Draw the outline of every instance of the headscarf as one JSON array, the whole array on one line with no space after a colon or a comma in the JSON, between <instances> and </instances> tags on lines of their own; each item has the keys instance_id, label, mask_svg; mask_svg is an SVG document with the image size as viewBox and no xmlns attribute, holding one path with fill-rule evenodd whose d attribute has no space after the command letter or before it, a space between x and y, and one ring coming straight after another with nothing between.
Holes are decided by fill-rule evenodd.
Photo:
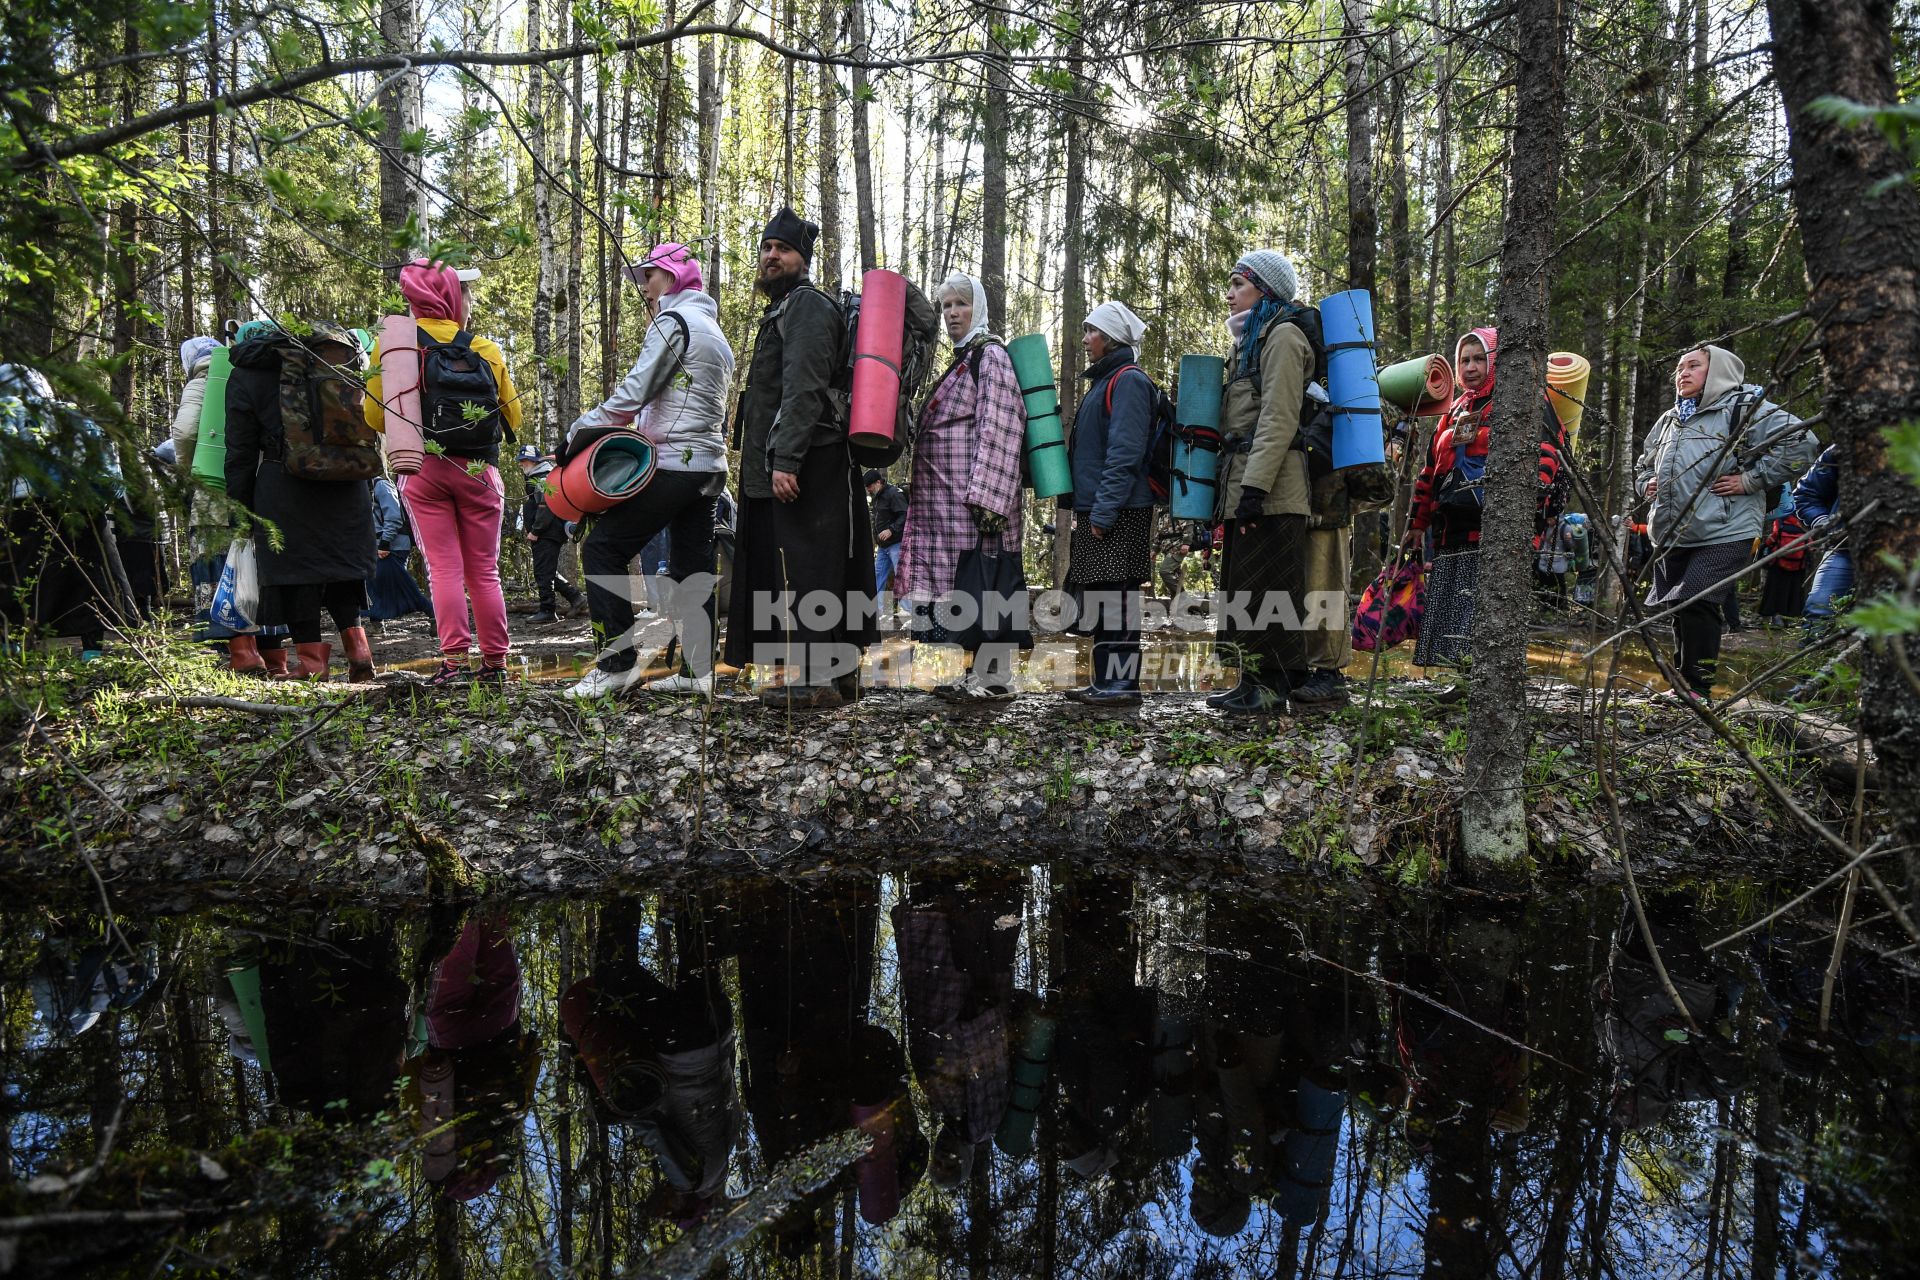
<instances>
[{"instance_id":1,"label":"headscarf","mask_svg":"<svg viewBox=\"0 0 1920 1280\"><path fill-rule=\"evenodd\" d=\"M962 273L956 273L949 276L941 285L936 296L936 308L942 303L945 295L950 292L970 297L972 304L972 326L953 344L956 351L964 350L977 340L990 334L990 320L988 300L978 278Z\"/></svg>"},{"instance_id":2,"label":"headscarf","mask_svg":"<svg viewBox=\"0 0 1920 1280\"><path fill-rule=\"evenodd\" d=\"M1475 327L1457 340L1454 353L1455 379L1459 392L1449 408L1444 422L1454 433L1456 443L1470 444L1477 440L1491 410L1491 398L1495 380L1495 364L1498 345L1498 329L1491 326ZM1484 349L1488 359L1487 377L1478 387L1470 389L1458 382L1458 371L1464 342L1475 339ZM1459 439L1464 429L1465 441Z\"/></svg>"},{"instance_id":3,"label":"headscarf","mask_svg":"<svg viewBox=\"0 0 1920 1280\"><path fill-rule=\"evenodd\" d=\"M703 274L698 260L686 246L675 242L665 242L650 249L641 261L626 268L626 274L636 284L644 284L645 272L649 268L661 270L672 276L674 283L668 294L689 290L701 290L703 286Z\"/></svg>"},{"instance_id":4,"label":"headscarf","mask_svg":"<svg viewBox=\"0 0 1920 1280\"><path fill-rule=\"evenodd\" d=\"M1145 322L1123 303L1110 299L1098 305L1088 314L1083 323L1097 329L1118 343L1136 348L1143 338L1147 329Z\"/></svg>"},{"instance_id":5,"label":"headscarf","mask_svg":"<svg viewBox=\"0 0 1920 1280\"><path fill-rule=\"evenodd\" d=\"M440 319L465 324L465 300L455 268L421 258L401 268L399 284L401 292L416 319Z\"/></svg>"},{"instance_id":6,"label":"headscarf","mask_svg":"<svg viewBox=\"0 0 1920 1280\"><path fill-rule=\"evenodd\" d=\"M1454 354L1454 366L1457 381L1464 343L1469 339L1476 340L1484 349L1488 358L1488 371L1485 380L1477 387L1469 389L1462 383L1458 383L1461 394L1475 401L1490 396L1494 385L1496 355L1498 347L1498 329L1490 326L1481 326L1471 330L1457 341Z\"/></svg>"},{"instance_id":7,"label":"headscarf","mask_svg":"<svg viewBox=\"0 0 1920 1280\"><path fill-rule=\"evenodd\" d=\"M189 338L180 344L179 353L184 373L190 374L195 367L221 346L218 339L204 334Z\"/></svg>"}]
</instances>

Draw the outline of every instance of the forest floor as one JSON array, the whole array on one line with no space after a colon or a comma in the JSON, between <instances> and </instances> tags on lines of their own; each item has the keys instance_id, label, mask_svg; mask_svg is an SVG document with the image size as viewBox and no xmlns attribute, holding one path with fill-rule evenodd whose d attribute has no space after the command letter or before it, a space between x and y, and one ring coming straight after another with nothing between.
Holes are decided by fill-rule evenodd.
<instances>
[{"instance_id":1,"label":"forest floor","mask_svg":"<svg viewBox=\"0 0 1920 1280\"><path fill-rule=\"evenodd\" d=\"M92 871L119 890L199 885L236 898L314 892L399 901L432 891L569 892L624 881L910 860L952 854L1008 858L1061 854L1202 875L1280 875L1306 868L1414 887L1454 881L1465 740L1465 705L1434 702L1435 683L1383 677L1366 703L1366 655L1357 657L1354 705L1322 716L1233 721L1203 706L1210 672L1190 663L1135 713L1090 712L1047 692L984 709L953 708L925 694L929 669L898 665L853 708L793 715L767 711L734 681L711 704L649 695L582 705L560 694L587 652L584 622L514 630L523 679L502 690L428 691L433 646L422 619L392 624L375 644L384 672L373 684L266 685L229 676L208 652L176 641L82 666L57 659L14 673L14 755L0 769L11 802L0 816L0 876L69 882ZM1596 770L1594 696L1573 681L1536 678L1530 696L1536 738L1526 777L1536 863L1584 876L1615 876L1622 846L1644 873L1789 875L1810 843L1741 759L1688 714L1628 692L1613 703L1607 731L1617 736L1618 831ZM1796 748L1787 712L1770 720L1763 714L1741 720L1748 748L1804 806L1832 818L1842 808L1825 763ZM1748 638L1752 661L1790 641Z\"/></svg>"}]
</instances>

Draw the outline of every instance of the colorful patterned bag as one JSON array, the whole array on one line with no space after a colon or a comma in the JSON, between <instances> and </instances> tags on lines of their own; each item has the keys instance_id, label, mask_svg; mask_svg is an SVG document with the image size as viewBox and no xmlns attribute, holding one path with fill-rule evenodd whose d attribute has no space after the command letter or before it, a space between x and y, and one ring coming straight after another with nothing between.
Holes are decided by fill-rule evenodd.
<instances>
[{"instance_id":1,"label":"colorful patterned bag","mask_svg":"<svg viewBox=\"0 0 1920 1280\"><path fill-rule=\"evenodd\" d=\"M1364 593L1356 611L1351 631L1352 647L1362 651L1385 650L1418 636L1425 603L1426 564L1420 557L1387 565Z\"/></svg>"}]
</instances>

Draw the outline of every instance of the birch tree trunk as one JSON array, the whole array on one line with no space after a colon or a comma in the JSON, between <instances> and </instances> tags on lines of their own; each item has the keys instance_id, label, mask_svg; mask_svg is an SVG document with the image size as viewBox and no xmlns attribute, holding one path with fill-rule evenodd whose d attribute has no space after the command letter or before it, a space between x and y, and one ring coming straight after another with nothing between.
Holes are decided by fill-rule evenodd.
<instances>
[{"instance_id":1,"label":"birch tree trunk","mask_svg":"<svg viewBox=\"0 0 1920 1280\"><path fill-rule=\"evenodd\" d=\"M1391 117L1390 140L1392 151L1390 162L1392 192L1390 239L1394 284L1396 353L1405 356L1413 353L1413 327L1414 303L1412 277L1413 247L1411 243L1408 177L1405 151L1406 75L1397 73L1391 77L1390 108ZM1390 67L1398 68L1401 53L1397 30L1389 28L1387 49Z\"/></svg>"},{"instance_id":2,"label":"birch tree trunk","mask_svg":"<svg viewBox=\"0 0 1920 1280\"><path fill-rule=\"evenodd\" d=\"M1495 386L1472 646L1473 657L1462 817L1462 845L1469 860L1514 865L1523 860L1528 844L1523 780L1528 745L1526 660L1532 578L1530 564L1538 495L1538 425L1545 382L1550 281L1565 107L1565 12L1559 0L1519 0L1515 12L1516 79L1512 152L1497 301L1500 377Z\"/></svg>"},{"instance_id":3,"label":"birch tree trunk","mask_svg":"<svg viewBox=\"0 0 1920 1280\"><path fill-rule=\"evenodd\" d=\"M580 413L583 343L582 339L583 225L583 92L584 58L574 61L570 101L562 108L569 118L567 182L573 196L568 201L568 255L565 268L565 299L556 301L556 309L565 333L566 368L560 381L557 430L562 429ZM580 24L576 14L570 24L570 39L579 38Z\"/></svg>"},{"instance_id":4,"label":"birch tree trunk","mask_svg":"<svg viewBox=\"0 0 1920 1280\"><path fill-rule=\"evenodd\" d=\"M987 63L984 120L985 135L983 156L981 278L992 323L1004 326L1006 317L1008 184L1007 179L1010 79L1006 63L996 57Z\"/></svg>"},{"instance_id":5,"label":"birch tree trunk","mask_svg":"<svg viewBox=\"0 0 1920 1280\"><path fill-rule=\"evenodd\" d=\"M1815 114L1809 104L1830 93L1867 104L1891 104L1901 97L1893 62L1891 0L1769 0L1774 72L1784 98L1793 171L1792 188L1812 290L1809 311L1825 318L1818 337L1827 379L1825 412L1841 456L1840 485L1843 512L1867 512L1849 534L1860 600L1903 587L1901 565L1920 564L1920 492L1889 462L1895 426L1920 420L1920 201L1900 152L1872 127L1846 128ZM1861 720L1886 775L1883 786L1897 843L1905 845L1910 894L1920 893L1913 846L1920 837L1920 701L1909 672L1920 665L1920 643L1909 633L1868 647L1863 667Z\"/></svg>"}]
</instances>

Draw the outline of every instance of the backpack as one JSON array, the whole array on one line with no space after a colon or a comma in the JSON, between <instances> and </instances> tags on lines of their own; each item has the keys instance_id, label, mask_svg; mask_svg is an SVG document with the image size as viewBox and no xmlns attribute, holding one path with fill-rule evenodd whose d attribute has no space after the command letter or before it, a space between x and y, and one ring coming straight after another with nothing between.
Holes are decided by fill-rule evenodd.
<instances>
[{"instance_id":1,"label":"backpack","mask_svg":"<svg viewBox=\"0 0 1920 1280\"><path fill-rule=\"evenodd\" d=\"M1174 480L1173 449L1177 435L1176 422L1176 408L1170 397L1137 365L1129 364L1119 367L1107 380L1104 401L1109 421L1112 415L1114 385L1122 374L1129 370L1140 372L1148 381L1151 399L1147 454L1147 476L1154 506L1169 505Z\"/></svg>"},{"instance_id":2,"label":"backpack","mask_svg":"<svg viewBox=\"0 0 1920 1280\"><path fill-rule=\"evenodd\" d=\"M1473 456L1468 453L1468 442L1461 441L1456 433L1452 445L1455 465L1440 479L1435 501L1442 511L1458 514L1472 513L1477 515L1484 505L1484 482L1488 455ZM1478 436L1477 422L1468 441Z\"/></svg>"},{"instance_id":3,"label":"backpack","mask_svg":"<svg viewBox=\"0 0 1920 1280\"><path fill-rule=\"evenodd\" d=\"M505 432L497 384L490 364L472 348L472 336L463 328L448 342L439 342L421 328L418 333L422 377L421 429L424 440L438 445L447 452L472 456L488 454L497 448Z\"/></svg>"},{"instance_id":4,"label":"backpack","mask_svg":"<svg viewBox=\"0 0 1920 1280\"><path fill-rule=\"evenodd\" d=\"M1293 323L1306 338L1313 354L1313 368L1302 395L1296 435L1291 447L1304 455L1310 489L1333 472L1333 407L1326 388L1328 369L1328 350L1324 341L1321 318L1317 308L1302 305L1275 318L1278 323ZM1393 476L1383 462L1343 469L1348 498L1363 509L1382 506L1393 499ZM1257 365L1251 377L1256 403L1262 390Z\"/></svg>"},{"instance_id":5,"label":"backpack","mask_svg":"<svg viewBox=\"0 0 1920 1280\"><path fill-rule=\"evenodd\" d=\"M280 342L279 400L282 431L281 464L288 475L312 481L368 481L381 473L379 437L364 417L364 386L360 370L362 353L351 335L331 325L316 325L304 338L289 337Z\"/></svg>"},{"instance_id":6,"label":"backpack","mask_svg":"<svg viewBox=\"0 0 1920 1280\"><path fill-rule=\"evenodd\" d=\"M913 407L932 365L939 329L936 310L918 287L908 280L903 318L903 336L896 423L892 440L884 445L850 442L850 455L861 467L888 468L907 450L918 421ZM830 395L842 425L850 420L850 406L861 295L843 290L837 296L811 283L801 287L812 288L833 300L842 318L841 355L829 384ZM783 344L786 309L783 301L777 321Z\"/></svg>"}]
</instances>

